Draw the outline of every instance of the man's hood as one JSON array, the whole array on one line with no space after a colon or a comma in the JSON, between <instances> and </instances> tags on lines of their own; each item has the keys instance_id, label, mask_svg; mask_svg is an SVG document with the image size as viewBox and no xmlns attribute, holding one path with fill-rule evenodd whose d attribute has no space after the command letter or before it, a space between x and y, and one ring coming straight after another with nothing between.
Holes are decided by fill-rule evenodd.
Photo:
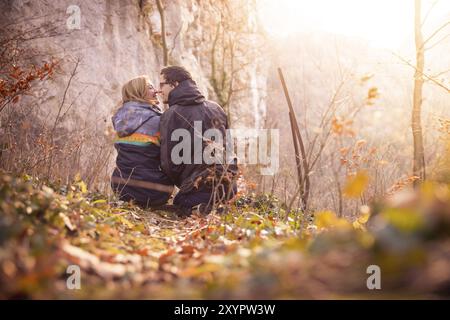
<instances>
[{"instance_id":1,"label":"man's hood","mask_svg":"<svg viewBox=\"0 0 450 320\"><path fill-rule=\"evenodd\" d=\"M135 132L145 122L151 118L155 116L160 116L161 112L157 108L159 107L142 102L129 101L123 104L123 105L116 113L112 118L113 126L119 137L127 136Z\"/></svg>"},{"instance_id":2,"label":"man's hood","mask_svg":"<svg viewBox=\"0 0 450 320\"><path fill-rule=\"evenodd\" d=\"M179 105L183 106L200 104L205 101L205 97L200 92L194 80L188 79L180 82L178 86L172 90L169 94L168 100L169 106L175 105Z\"/></svg>"}]
</instances>

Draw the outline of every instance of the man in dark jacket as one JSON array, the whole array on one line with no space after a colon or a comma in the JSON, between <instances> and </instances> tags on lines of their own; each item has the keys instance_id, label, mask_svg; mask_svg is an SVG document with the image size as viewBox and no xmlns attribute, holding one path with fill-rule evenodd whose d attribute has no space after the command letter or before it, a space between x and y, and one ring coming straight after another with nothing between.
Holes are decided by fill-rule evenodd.
<instances>
[{"instance_id":1,"label":"man in dark jacket","mask_svg":"<svg viewBox=\"0 0 450 320\"><path fill-rule=\"evenodd\" d=\"M178 216L189 216L194 208L203 214L209 213L213 205L229 199L234 196L237 190L236 183L237 168L236 159L230 162L225 159L226 149L226 129L228 129L228 121L224 110L217 104L211 101L207 101L200 91L188 71L182 67L176 66L162 68L160 76L160 86L163 102L169 105L169 109L162 115L160 124L161 142L161 168L180 189L179 193L174 198L174 205L178 207ZM215 144L213 155L222 154L213 163L205 158L204 152L208 145ZM220 139L208 139L204 132L210 129L221 134ZM180 150L179 145L185 146ZM188 134L183 136L183 132Z\"/></svg>"}]
</instances>

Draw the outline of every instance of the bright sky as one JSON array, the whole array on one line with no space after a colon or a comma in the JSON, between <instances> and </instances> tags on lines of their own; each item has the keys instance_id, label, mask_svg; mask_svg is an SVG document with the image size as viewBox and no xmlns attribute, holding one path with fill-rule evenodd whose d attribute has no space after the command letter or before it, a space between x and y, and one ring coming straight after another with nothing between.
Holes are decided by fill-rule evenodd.
<instances>
[{"instance_id":1,"label":"bright sky","mask_svg":"<svg viewBox=\"0 0 450 320\"><path fill-rule=\"evenodd\" d=\"M414 42L413 34L414 12L414 0L259 0L260 16L267 31L272 35L285 36L296 32L313 31L317 29L339 34L367 39L371 45L395 50L406 43ZM439 0L429 17L427 21L442 21L450 19L450 0ZM435 0L423 0L422 16L425 16L427 9Z\"/></svg>"}]
</instances>

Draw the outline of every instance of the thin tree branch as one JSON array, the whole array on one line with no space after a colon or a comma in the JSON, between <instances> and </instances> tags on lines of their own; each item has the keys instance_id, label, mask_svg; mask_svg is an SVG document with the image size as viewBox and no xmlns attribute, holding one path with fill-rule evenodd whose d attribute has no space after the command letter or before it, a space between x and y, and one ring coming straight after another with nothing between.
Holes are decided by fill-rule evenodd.
<instances>
[{"instance_id":1,"label":"thin tree branch","mask_svg":"<svg viewBox=\"0 0 450 320\"><path fill-rule=\"evenodd\" d=\"M440 27L435 30L428 38L424 40L420 48L423 48L426 44L427 43L436 35L442 30L449 25L450 25L450 21L448 21L445 23Z\"/></svg>"},{"instance_id":2,"label":"thin tree branch","mask_svg":"<svg viewBox=\"0 0 450 320\"><path fill-rule=\"evenodd\" d=\"M436 80L432 77L428 75L423 72L420 72L423 76L437 85L442 88L449 93L450 93L450 88L449 88L443 84ZM399 55L394 52L391 53L394 54L394 55L406 64L411 67L416 71L418 71L416 67L408 61Z\"/></svg>"},{"instance_id":3,"label":"thin tree branch","mask_svg":"<svg viewBox=\"0 0 450 320\"><path fill-rule=\"evenodd\" d=\"M429 15L434 7L439 1L440 0L437 0L433 2L433 3L427 11L424 18L421 23L421 26L425 26L424 25Z\"/></svg>"}]
</instances>

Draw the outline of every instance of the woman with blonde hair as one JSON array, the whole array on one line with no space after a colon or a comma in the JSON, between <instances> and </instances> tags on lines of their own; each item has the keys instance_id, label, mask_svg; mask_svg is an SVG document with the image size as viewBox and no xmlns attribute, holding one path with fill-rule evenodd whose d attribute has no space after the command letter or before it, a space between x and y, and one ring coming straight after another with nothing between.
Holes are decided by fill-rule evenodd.
<instances>
[{"instance_id":1,"label":"woman with blonde hair","mask_svg":"<svg viewBox=\"0 0 450 320\"><path fill-rule=\"evenodd\" d=\"M114 191L118 194L120 199L126 201L133 201L144 208L166 204L173 190L173 184L167 176L160 170L160 141L159 124L162 111L158 106L158 101L156 97L157 91L149 80L148 76L140 76L129 81L122 87L122 105L117 111L112 118L113 125L116 132L115 147L117 151L116 167L112 175L111 184Z\"/></svg>"}]
</instances>

